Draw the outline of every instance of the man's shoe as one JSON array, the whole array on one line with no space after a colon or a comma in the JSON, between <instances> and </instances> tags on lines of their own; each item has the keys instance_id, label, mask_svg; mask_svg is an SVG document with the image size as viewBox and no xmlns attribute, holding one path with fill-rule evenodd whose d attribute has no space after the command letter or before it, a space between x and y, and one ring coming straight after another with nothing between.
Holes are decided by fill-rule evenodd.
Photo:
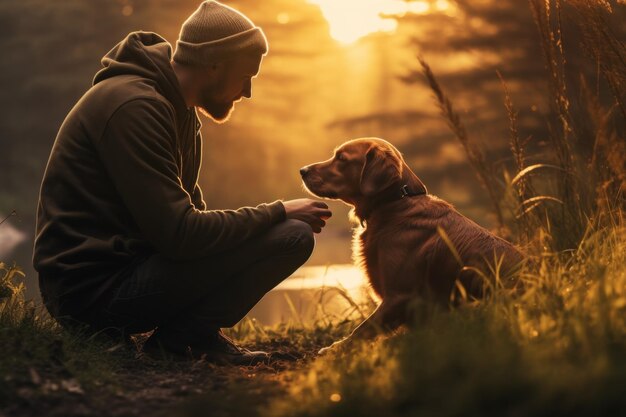
<instances>
[{"instance_id":1,"label":"man's shoe","mask_svg":"<svg viewBox=\"0 0 626 417\"><path fill-rule=\"evenodd\" d=\"M194 358L202 358L210 362L242 366L250 366L262 363L270 363L271 355L266 352L260 351L251 351L238 346L220 330L219 330L211 335L205 343L190 346L191 353Z\"/></svg>"},{"instance_id":2,"label":"man's shoe","mask_svg":"<svg viewBox=\"0 0 626 417\"><path fill-rule=\"evenodd\" d=\"M145 342L142 348L142 352L148 356L155 359L178 361L189 360L191 356L188 345L173 339L161 336L157 329Z\"/></svg>"}]
</instances>

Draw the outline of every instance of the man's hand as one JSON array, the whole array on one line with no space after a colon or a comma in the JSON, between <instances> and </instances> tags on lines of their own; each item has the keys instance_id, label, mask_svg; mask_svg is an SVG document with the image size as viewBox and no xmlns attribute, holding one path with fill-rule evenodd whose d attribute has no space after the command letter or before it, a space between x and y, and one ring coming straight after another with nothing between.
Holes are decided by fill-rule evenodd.
<instances>
[{"instance_id":1,"label":"man's hand","mask_svg":"<svg viewBox=\"0 0 626 417\"><path fill-rule=\"evenodd\" d=\"M333 216L327 204L321 201L304 198L302 199L290 200L282 202L285 208L287 219L296 219L304 222L310 225L314 233L320 233L326 222L324 221Z\"/></svg>"}]
</instances>

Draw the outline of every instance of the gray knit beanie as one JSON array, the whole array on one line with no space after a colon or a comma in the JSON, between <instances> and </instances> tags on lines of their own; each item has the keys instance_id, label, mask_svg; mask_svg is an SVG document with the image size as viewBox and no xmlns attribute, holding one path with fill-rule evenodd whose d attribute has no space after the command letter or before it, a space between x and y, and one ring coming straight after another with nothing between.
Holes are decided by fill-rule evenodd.
<instances>
[{"instance_id":1,"label":"gray knit beanie","mask_svg":"<svg viewBox=\"0 0 626 417\"><path fill-rule=\"evenodd\" d=\"M237 10L213 0L206 0L199 7L183 24L181 30L173 58L177 63L198 66L205 66L220 60L229 58L240 52L257 52L261 54L266 54L268 50L267 40L262 30L258 27L248 18Z\"/></svg>"}]
</instances>

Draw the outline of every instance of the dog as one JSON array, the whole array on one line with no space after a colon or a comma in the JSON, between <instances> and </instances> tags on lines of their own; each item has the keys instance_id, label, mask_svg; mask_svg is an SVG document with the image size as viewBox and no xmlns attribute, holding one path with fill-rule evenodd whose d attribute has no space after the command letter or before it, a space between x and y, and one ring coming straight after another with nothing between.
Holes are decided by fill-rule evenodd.
<instances>
[{"instance_id":1,"label":"dog","mask_svg":"<svg viewBox=\"0 0 626 417\"><path fill-rule=\"evenodd\" d=\"M523 254L510 243L498 237L461 214L448 203L428 193L426 187L406 163L401 154L391 143L379 138L361 138L348 141L338 147L330 159L301 168L300 173L307 191L318 197L339 200L353 207L352 214L361 224L356 230L353 248L354 260L362 266L372 288L382 301L376 310L345 339L335 343L332 347L350 338L365 338L374 336L381 331L391 331L407 323L410 318L409 307L417 300L440 306L451 306L451 295L460 294L466 299L480 299L489 287L489 271L496 268L501 281L513 275L523 260Z\"/></svg>"}]
</instances>

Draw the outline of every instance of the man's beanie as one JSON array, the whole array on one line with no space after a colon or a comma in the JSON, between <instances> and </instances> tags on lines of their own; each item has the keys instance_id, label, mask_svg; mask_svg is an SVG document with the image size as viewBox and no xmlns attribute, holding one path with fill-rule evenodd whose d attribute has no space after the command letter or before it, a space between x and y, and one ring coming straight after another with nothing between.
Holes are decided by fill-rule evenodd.
<instances>
[{"instance_id":1,"label":"man's beanie","mask_svg":"<svg viewBox=\"0 0 626 417\"><path fill-rule=\"evenodd\" d=\"M205 66L220 60L228 58L242 52L257 52L261 54L267 53L268 47L266 38L262 30L243 14L232 8L213 0L207 0L183 23L173 58L177 63L198 66Z\"/></svg>"}]
</instances>

